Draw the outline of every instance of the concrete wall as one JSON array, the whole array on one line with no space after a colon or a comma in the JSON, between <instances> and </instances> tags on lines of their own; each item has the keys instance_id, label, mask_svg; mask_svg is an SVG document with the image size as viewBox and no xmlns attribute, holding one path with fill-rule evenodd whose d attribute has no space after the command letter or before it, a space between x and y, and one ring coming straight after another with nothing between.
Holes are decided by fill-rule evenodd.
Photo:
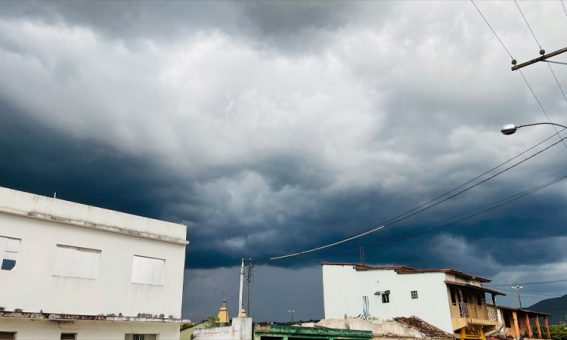
<instances>
[{"instance_id":1,"label":"concrete wall","mask_svg":"<svg viewBox=\"0 0 567 340\"><path fill-rule=\"evenodd\" d=\"M398 274L393 270L379 270L357 271L350 265L322 265L323 281L324 309L325 318L343 318L345 314L349 316L357 316L363 314L363 296L369 296L369 315L383 320L401 316L407 317L416 316L433 325L451 334L453 333L444 273L432 273ZM382 291L390 290L390 303L382 303L382 297L374 294L378 291ZM418 292L418 299L412 299L410 293L415 290Z\"/></svg>"},{"instance_id":2,"label":"concrete wall","mask_svg":"<svg viewBox=\"0 0 567 340\"><path fill-rule=\"evenodd\" d=\"M0 306L9 311L19 308L29 312L39 312L94 315L103 314L121 314L125 316L136 316L140 313L181 317L181 309L186 242L177 242L181 236L185 237L186 230L185 226L140 217L0 188L0 236L21 239L16 265L11 271L0 270ZM99 272L94 279L80 278L53 275L56 271L56 250L58 244L100 250ZM165 260L161 285L131 283L134 254ZM143 231L148 233L139 236L129 231ZM36 214L37 210L44 214L53 214L51 218ZM162 239L151 235L161 235Z\"/></svg>"},{"instance_id":3,"label":"concrete wall","mask_svg":"<svg viewBox=\"0 0 567 340\"><path fill-rule=\"evenodd\" d=\"M157 340L179 340L179 324L173 323L143 322L124 322L102 321L80 321L68 322L23 320L21 319L3 319L0 323L0 331L11 332L16 332L16 340L59 340L62 333L77 333L77 340L124 340L126 334L157 334Z\"/></svg>"},{"instance_id":4,"label":"concrete wall","mask_svg":"<svg viewBox=\"0 0 567 340\"><path fill-rule=\"evenodd\" d=\"M233 318L231 326L223 327L205 328L195 329L193 332L193 340L252 340L253 326L252 318Z\"/></svg>"}]
</instances>

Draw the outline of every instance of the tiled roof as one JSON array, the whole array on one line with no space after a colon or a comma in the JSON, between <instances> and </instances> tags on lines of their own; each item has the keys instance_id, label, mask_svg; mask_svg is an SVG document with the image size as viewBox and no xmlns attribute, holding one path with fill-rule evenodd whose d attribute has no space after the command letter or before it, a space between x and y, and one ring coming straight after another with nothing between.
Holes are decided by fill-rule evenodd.
<instances>
[{"instance_id":1,"label":"tiled roof","mask_svg":"<svg viewBox=\"0 0 567 340\"><path fill-rule=\"evenodd\" d=\"M440 329L434 326L415 316L409 317L398 317L394 318L395 321L403 324L411 328L415 329L426 336L430 338L455 338L452 334L447 333Z\"/></svg>"}]
</instances>

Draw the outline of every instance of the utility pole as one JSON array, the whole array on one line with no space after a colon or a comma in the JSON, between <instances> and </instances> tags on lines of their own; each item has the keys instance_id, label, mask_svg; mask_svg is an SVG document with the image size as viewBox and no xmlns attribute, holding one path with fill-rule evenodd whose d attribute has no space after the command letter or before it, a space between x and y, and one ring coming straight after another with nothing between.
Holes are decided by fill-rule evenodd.
<instances>
[{"instance_id":1,"label":"utility pole","mask_svg":"<svg viewBox=\"0 0 567 340\"><path fill-rule=\"evenodd\" d=\"M245 261L242 257L241 264L240 277L239 298L238 313L238 317L246 317L246 313L244 309L243 308L243 291L244 271L244 265Z\"/></svg>"},{"instance_id":2,"label":"utility pole","mask_svg":"<svg viewBox=\"0 0 567 340\"><path fill-rule=\"evenodd\" d=\"M538 52L540 53L540 57L535 58L519 64L518 65L516 60L512 60L512 65L511 70L514 71L518 70L522 68L541 61L555 63L564 64L560 62L558 62L548 61L547 59L561 54L567 52L567 47L545 54L545 50L542 49Z\"/></svg>"},{"instance_id":3,"label":"utility pole","mask_svg":"<svg viewBox=\"0 0 567 340\"><path fill-rule=\"evenodd\" d=\"M288 312L289 313L291 314L291 323L295 322L294 321L294 314L295 310L293 309L289 309Z\"/></svg>"},{"instance_id":4,"label":"utility pole","mask_svg":"<svg viewBox=\"0 0 567 340\"><path fill-rule=\"evenodd\" d=\"M366 264L365 263L365 250L363 246L362 245L359 249L360 263L362 265Z\"/></svg>"},{"instance_id":5,"label":"utility pole","mask_svg":"<svg viewBox=\"0 0 567 340\"><path fill-rule=\"evenodd\" d=\"M520 289L524 288L522 287L524 286L512 286L511 288L515 289L517 291L517 295L519 304L519 308L522 308L521 298L520 293Z\"/></svg>"},{"instance_id":6,"label":"utility pole","mask_svg":"<svg viewBox=\"0 0 567 340\"><path fill-rule=\"evenodd\" d=\"M253 275L253 267L254 267L253 263L252 258L249 258L248 260L246 273L247 289L247 306L248 316L252 315L251 314L251 306L250 308L251 300L251 287Z\"/></svg>"}]
</instances>

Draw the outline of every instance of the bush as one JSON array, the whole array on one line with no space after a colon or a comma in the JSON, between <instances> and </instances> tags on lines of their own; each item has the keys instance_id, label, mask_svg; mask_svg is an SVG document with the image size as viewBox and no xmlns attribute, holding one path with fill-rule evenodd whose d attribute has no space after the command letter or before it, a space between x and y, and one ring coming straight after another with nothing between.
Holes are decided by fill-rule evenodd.
<instances>
[{"instance_id":1,"label":"bush","mask_svg":"<svg viewBox=\"0 0 567 340\"><path fill-rule=\"evenodd\" d=\"M549 326L551 338L554 340L567 340L567 326L565 325L551 325Z\"/></svg>"}]
</instances>

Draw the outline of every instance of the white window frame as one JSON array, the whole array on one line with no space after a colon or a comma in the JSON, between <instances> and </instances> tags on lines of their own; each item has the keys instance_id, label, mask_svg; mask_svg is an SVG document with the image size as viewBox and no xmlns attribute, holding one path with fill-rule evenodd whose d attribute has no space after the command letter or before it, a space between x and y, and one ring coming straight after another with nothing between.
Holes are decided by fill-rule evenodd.
<instances>
[{"instance_id":1,"label":"white window frame","mask_svg":"<svg viewBox=\"0 0 567 340\"><path fill-rule=\"evenodd\" d=\"M132 262L132 269L131 282L135 284L140 284L156 286L163 286L163 281L165 270L166 259L134 254ZM141 266L144 261L151 267L154 269L159 268L159 270L150 274L151 278L149 280L144 278L148 273L143 273L145 272L139 270ZM147 270L148 268L143 269Z\"/></svg>"},{"instance_id":2,"label":"white window frame","mask_svg":"<svg viewBox=\"0 0 567 340\"><path fill-rule=\"evenodd\" d=\"M12 237L4 236L0 236L0 269L2 264L4 260L11 260L15 262L14 268L10 269L1 269L5 271L12 271L16 269L18 261L17 259L20 251L21 239Z\"/></svg>"},{"instance_id":3,"label":"white window frame","mask_svg":"<svg viewBox=\"0 0 567 340\"><path fill-rule=\"evenodd\" d=\"M53 271L53 276L58 277L68 277L73 278L94 280L98 279L100 271L100 258L103 251L96 249L63 244L56 244L56 250ZM65 256L65 253L76 255L78 260L81 256L83 258L79 260L91 262L91 273L75 271L72 261L77 261ZM87 254L91 255L90 259L86 256Z\"/></svg>"}]
</instances>

